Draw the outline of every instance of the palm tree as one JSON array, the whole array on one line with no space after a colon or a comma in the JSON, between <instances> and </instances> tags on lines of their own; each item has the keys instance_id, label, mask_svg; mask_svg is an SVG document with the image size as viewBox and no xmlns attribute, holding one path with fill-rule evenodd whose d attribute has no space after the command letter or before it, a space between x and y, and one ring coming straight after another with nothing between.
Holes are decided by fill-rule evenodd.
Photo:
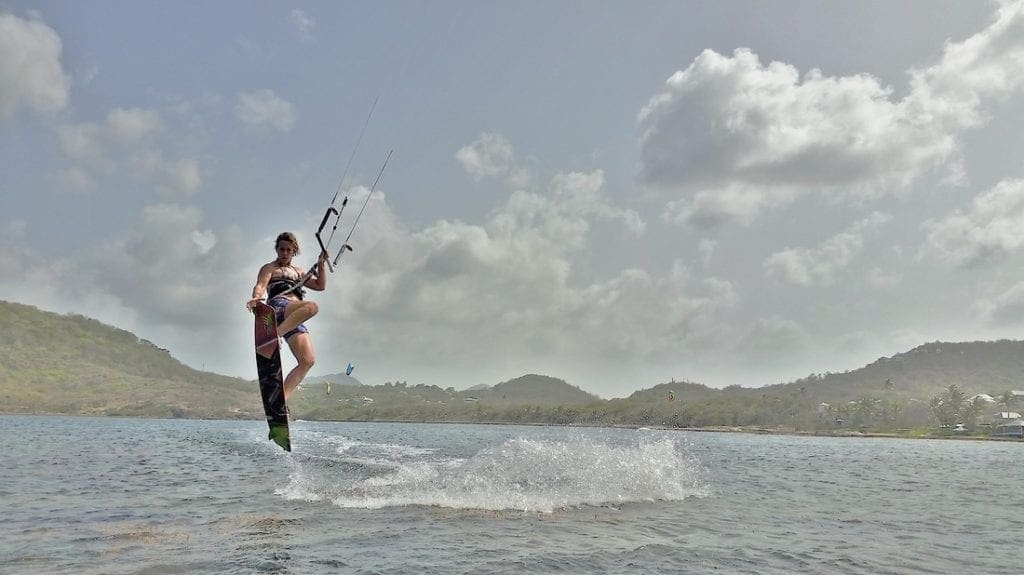
<instances>
[{"instance_id":1,"label":"palm tree","mask_svg":"<svg viewBox=\"0 0 1024 575\"><path fill-rule=\"evenodd\" d=\"M1012 390L1006 390L1000 397L1000 403L1005 407L1006 407L1008 410L1015 401L1016 397Z\"/></svg>"},{"instance_id":2,"label":"palm tree","mask_svg":"<svg viewBox=\"0 0 1024 575\"><path fill-rule=\"evenodd\" d=\"M947 399L940 396L934 396L930 398L929 405L932 415L938 422L941 427L949 427L955 423L956 415Z\"/></svg>"},{"instance_id":3,"label":"palm tree","mask_svg":"<svg viewBox=\"0 0 1024 575\"><path fill-rule=\"evenodd\" d=\"M929 403L933 415L942 426L951 426L957 423L963 423L972 422L980 410L980 404L977 408L973 403L968 401L965 393L955 384L951 384L943 395L932 397Z\"/></svg>"},{"instance_id":4,"label":"palm tree","mask_svg":"<svg viewBox=\"0 0 1024 575\"><path fill-rule=\"evenodd\" d=\"M984 410L986 406L984 402L986 401L977 396L973 401L968 401L964 403L960 416L960 422L964 424L967 429L972 431L974 430L977 418Z\"/></svg>"},{"instance_id":5,"label":"palm tree","mask_svg":"<svg viewBox=\"0 0 1024 575\"><path fill-rule=\"evenodd\" d=\"M858 400L854 408L854 418L857 424L863 425L871 423L876 413L879 400L872 397L865 396Z\"/></svg>"}]
</instances>

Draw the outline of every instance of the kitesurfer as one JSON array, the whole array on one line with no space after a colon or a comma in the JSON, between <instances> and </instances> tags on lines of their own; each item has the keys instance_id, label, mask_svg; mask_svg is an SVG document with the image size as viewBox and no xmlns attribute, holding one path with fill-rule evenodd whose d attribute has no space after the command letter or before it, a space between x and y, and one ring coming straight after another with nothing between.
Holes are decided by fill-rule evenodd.
<instances>
[{"instance_id":1,"label":"kitesurfer","mask_svg":"<svg viewBox=\"0 0 1024 575\"><path fill-rule=\"evenodd\" d=\"M275 240L276 259L260 267L257 280L246 306L250 310L267 296L269 305L275 309L279 336L284 338L297 362L297 366L289 372L284 382L284 392L286 400L298 386L315 363L315 353L308 329L304 324L319 311L315 302L304 299L304 287L320 292L326 288L327 281L324 268L329 256L326 251L321 251L313 277L306 277L302 269L292 263L293 257L299 254L299 245L295 235L290 232L282 232Z\"/></svg>"}]
</instances>

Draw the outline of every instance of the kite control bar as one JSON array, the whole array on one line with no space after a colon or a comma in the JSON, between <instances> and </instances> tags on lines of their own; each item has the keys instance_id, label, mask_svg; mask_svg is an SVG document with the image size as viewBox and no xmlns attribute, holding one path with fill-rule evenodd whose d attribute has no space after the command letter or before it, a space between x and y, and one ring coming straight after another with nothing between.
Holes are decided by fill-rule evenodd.
<instances>
[{"instance_id":1,"label":"kite control bar","mask_svg":"<svg viewBox=\"0 0 1024 575\"><path fill-rule=\"evenodd\" d=\"M333 205L329 206L326 211L315 235L323 253L329 253L325 244L321 236L322 231L326 226L332 214L337 216L334 227L335 231L342 212L347 204L348 198L345 197L341 206L341 211L335 209ZM333 273L334 269L329 257L326 262L331 272ZM331 238L328 238L328 244L335 233L332 229Z\"/></svg>"},{"instance_id":2,"label":"kite control bar","mask_svg":"<svg viewBox=\"0 0 1024 575\"><path fill-rule=\"evenodd\" d=\"M323 254L329 254L327 247L334 235L333 230L325 245L321 235L329 220L332 215L336 216L334 227L335 231L342 212L347 204L348 199L347 197L343 200L340 211L332 205L328 207L316 232L315 236ZM280 293L279 295L286 295L304 287L309 280L317 275L317 266L315 263L302 277L295 285ZM328 256L324 261L332 273L335 270ZM341 248L344 250L345 246Z\"/></svg>"},{"instance_id":3,"label":"kite control bar","mask_svg":"<svg viewBox=\"0 0 1024 575\"><path fill-rule=\"evenodd\" d=\"M328 248L337 229L342 214L348 202L349 197L345 196L340 207L336 209L333 203L327 208L315 234L318 243L321 249L321 253L329 254ZM393 152L392 149L388 154L372 186L368 192L361 208L344 242L339 249L333 261L328 258L324 260L329 269L333 274L342 254L353 249L348 242L351 238L360 218L375 190ZM296 285L281 293L284 294L290 293L304 286L308 280L317 275L317 268L315 264L307 271ZM333 215L335 219L333 228L326 242L322 239L322 233Z\"/></svg>"}]
</instances>

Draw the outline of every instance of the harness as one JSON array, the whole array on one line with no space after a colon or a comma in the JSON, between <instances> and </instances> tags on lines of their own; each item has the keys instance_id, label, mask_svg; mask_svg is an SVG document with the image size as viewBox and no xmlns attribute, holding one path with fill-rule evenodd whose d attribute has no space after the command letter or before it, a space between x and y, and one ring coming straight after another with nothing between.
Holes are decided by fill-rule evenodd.
<instances>
[{"instance_id":1,"label":"harness","mask_svg":"<svg viewBox=\"0 0 1024 575\"><path fill-rule=\"evenodd\" d=\"M268 300L284 293L295 294L299 300L304 299L305 290L300 286L298 286L300 279L281 277L272 279L268 284ZM293 266L288 266L293 269Z\"/></svg>"}]
</instances>

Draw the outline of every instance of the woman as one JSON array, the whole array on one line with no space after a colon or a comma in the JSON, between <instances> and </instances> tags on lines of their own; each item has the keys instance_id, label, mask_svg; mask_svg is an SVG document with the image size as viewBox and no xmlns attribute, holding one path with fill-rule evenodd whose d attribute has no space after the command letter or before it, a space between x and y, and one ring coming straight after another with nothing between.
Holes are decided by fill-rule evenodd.
<instances>
[{"instance_id":1,"label":"woman","mask_svg":"<svg viewBox=\"0 0 1024 575\"><path fill-rule=\"evenodd\" d=\"M304 290L302 286L297 287L304 275L303 270L292 263L292 258L299 254L299 244L293 233L285 232L278 235L275 244L277 258L261 267L247 306L250 310L267 296L269 305L276 310L278 334L284 338L297 362L297 366L289 372L284 382L284 392L286 401L312 367L316 359L310 335L304 323L319 311L316 302L304 300ZM326 275L323 267L329 256L326 252L321 252L317 265L316 274L304 283L304 287L318 291L326 289Z\"/></svg>"}]
</instances>

